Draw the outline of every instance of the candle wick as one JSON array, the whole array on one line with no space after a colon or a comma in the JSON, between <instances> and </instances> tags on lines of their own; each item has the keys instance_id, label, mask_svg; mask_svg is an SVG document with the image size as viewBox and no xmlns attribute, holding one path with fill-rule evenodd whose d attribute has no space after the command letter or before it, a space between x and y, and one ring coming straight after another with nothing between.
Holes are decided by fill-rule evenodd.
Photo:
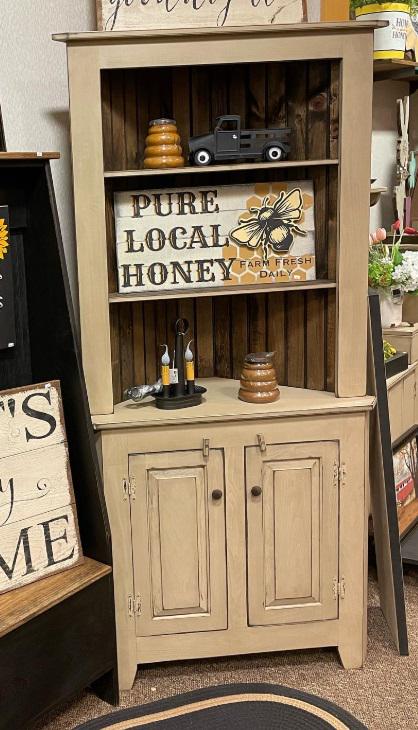
<instances>
[{"instance_id":1,"label":"candle wick","mask_svg":"<svg viewBox=\"0 0 418 730\"><path fill-rule=\"evenodd\" d=\"M164 344L160 346L166 349L162 356L161 361L162 365L166 366L170 364L170 358L168 352L168 345L166 344Z\"/></svg>"},{"instance_id":2,"label":"candle wick","mask_svg":"<svg viewBox=\"0 0 418 730\"><path fill-rule=\"evenodd\" d=\"M188 362L192 362L194 357L193 354L192 350L190 348L191 343L193 342L193 338L188 344L185 353L185 360Z\"/></svg>"}]
</instances>

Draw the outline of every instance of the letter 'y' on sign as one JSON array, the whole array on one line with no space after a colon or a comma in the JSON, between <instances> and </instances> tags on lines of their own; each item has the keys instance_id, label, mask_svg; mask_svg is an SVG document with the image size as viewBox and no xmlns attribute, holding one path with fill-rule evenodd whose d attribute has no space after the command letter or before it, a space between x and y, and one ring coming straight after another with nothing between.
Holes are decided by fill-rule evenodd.
<instances>
[{"instance_id":1,"label":"letter 'y' on sign","mask_svg":"<svg viewBox=\"0 0 418 730\"><path fill-rule=\"evenodd\" d=\"M79 536L74 494L72 485L59 381L0 392L0 593L16 588L77 564L83 561Z\"/></svg>"}]
</instances>

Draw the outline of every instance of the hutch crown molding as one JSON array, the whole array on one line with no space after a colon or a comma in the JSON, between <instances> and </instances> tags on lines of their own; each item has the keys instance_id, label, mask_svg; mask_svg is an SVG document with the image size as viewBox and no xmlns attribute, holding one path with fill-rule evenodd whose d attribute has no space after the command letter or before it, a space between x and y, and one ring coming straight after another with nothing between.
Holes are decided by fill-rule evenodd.
<instances>
[{"instance_id":1,"label":"hutch crown molding","mask_svg":"<svg viewBox=\"0 0 418 730\"><path fill-rule=\"evenodd\" d=\"M114 545L114 570L120 684L124 690L132 685L138 663L321 646L337 646L345 667L361 667L366 648L368 422L374 399L366 395L367 293L373 34L375 24L354 22L203 30L85 33L54 36L67 44L68 57L83 359L93 422L96 429ZM178 295L118 294L113 207L115 191L194 185L311 180L315 188L316 280L218 293L184 290ZM290 160L266 165L248 163L169 170L144 170L141 165L149 118L175 117L182 140L209 131L217 115L238 113L249 128L289 126L294 130ZM208 390L205 404L186 411L158 411L152 403L123 402L123 391L134 383L153 382L158 374L159 344L167 341L172 348L171 322L179 316L189 319L196 348L196 371ZM273 349L282 398L272 405L257 406L237 401L239 373L247 351Z\"/></svg>"}]
</instances>

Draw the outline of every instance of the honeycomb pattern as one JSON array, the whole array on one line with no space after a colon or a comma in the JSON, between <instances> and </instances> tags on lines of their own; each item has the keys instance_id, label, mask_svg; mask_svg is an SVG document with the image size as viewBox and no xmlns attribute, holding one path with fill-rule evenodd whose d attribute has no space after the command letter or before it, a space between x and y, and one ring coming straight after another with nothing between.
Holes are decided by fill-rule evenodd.
<instances>
[{"instance_id":1,"label":"honeycomb pattern","mask_svg":"<svg viewBox=\"0 0 418 730\"><path fill-rule=\"evenodd\" d=\"M280 255L272 253L267 260L263 258L261 247L254 249L230 241L229 245L223 248L223 255L226 260L236 259L231 266L231 279L223 283L228 286L291 282L292 281L307 281L307 272L315 265L315 255L310 255L294 257L291 253L282 252ZM246 202L247 211L241 214L240 220L244 221L254 215L250 211L250 207L261 207L264 197L269 194L269 204L273 205L281 191L288 192L290 187L294 188L294 183L279 182L281 183L259 183L254 186L254 193ZM303 193L303 203L305 211L313 206L313 196ZM302 227L305 219L304 212L298 224Z\"/></svg>"}]
</instances>

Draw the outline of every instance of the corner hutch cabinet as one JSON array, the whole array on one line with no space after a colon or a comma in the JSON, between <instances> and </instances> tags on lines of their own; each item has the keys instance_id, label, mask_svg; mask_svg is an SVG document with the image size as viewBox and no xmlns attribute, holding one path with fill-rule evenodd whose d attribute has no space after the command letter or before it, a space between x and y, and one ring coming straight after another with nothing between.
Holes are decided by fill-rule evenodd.
<instances>
[{"instance_id":1,"label":"corner hutch cabinet","mask_svg":"<svg viewBox=\"0 0 418 730\"><path fill-rule=\"evenodd\" d=\"M345 667L361 667L366 650L366 628L368 423L374 400L366 395L367 294L373 24L349 23L202 30L68 34L54 37L67 43L69 72L82 343L90 406L100 454L113 539L120 685L124 690L132 685L138 663L336 645ZM256 183L263 189L286 180L312 180L315 192L316 280L212 291L184 290L174 293L118 294L113 199L115 191L165 189L182 185ZM175 117L185 147L190 136L207 132L218 115L240 113L246 128L292 127L291 153L287 161L214 165L206 169L143 170L142 158L149 119L164 116ZM152 401L136 405L123 400L123 390L134 384L156 381L161 342L173 346L172 324L179 315L190 320L195 345L197 374L208 389L204 404L184 411L158 411ZM237 397L240 367L247 351L275 350L281 399L263 407L240 402Z\"/></svg>"}]
</instances>

